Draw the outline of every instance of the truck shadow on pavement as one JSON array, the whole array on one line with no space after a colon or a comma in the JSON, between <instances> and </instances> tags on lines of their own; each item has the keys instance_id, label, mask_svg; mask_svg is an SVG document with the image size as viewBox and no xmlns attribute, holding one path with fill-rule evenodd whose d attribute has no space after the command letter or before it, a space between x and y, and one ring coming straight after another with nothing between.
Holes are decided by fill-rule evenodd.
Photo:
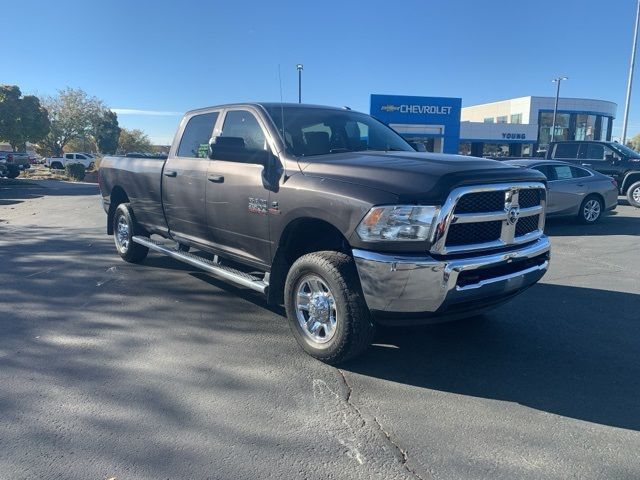
<instances>
[{"instance_id":1,"label":"truck shadow on pavement","mask_svg":"<svg viewBox=\"0 0 640 480\"><path fill-rule=\"evenodd\" d=\"M344 366L345 370L377 378L422 388L516 403L554 414L621 428L640 430L640 325L638 318L640 295L611 291L546 284L538 284L505 306L476 318L458 322L411 328L379 330L374 346L363 356Z\"/></svg>"},{"instance_id":2,"label":"truck shadow on pavement","mask_svg":"<svg viewBox=\"0 0 640 480\"><path fill-rule=\"evenodd\" d=\"M602 217L599 222L593 225L585 225L569 218L551 218L546 220L545 233L551 237L558 236L600 236L627 235L636 236L640 235L640 215L636 216L628 216L615 211L615 214L607 214ZM630 206L625 213L629 211Z\"/></svg>"},{"instance_id":3,"label":"truck shadow on pavement","mask_svg":"<svg viewBox=\"0 0 640 480\"><path fill-rule=\"evenodd\" d=\"M97 185L92 185L81 183L66 182L54 180L48 180L38 181L22 179L0 179L0 206L18 204L26 200L38 198L46 196L79 196L94 195L99 192Z\"/></svg>"}]
</instances>

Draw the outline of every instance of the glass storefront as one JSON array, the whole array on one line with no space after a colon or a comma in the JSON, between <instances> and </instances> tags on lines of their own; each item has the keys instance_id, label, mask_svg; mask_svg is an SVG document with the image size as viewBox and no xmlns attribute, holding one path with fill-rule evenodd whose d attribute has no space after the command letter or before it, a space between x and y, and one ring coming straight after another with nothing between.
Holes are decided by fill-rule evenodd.
<instances>
[{"instance_id":1,"label":"glass storefront","mask_svg":"<svg viewBox=\"0 0 640 480\"><path fill-rule=\"evenodd\" d=\"M611 117L606 116L596 115L585 113L574 113L558 112L556 118L556 125L554 138L556 141L571 140L610 140ZM544 111L540 111L538 121L539 129L538 136L539 146L545 148L549 143L551 139L551 131L553 123L553 112Z\"/></svg>"}]
</instances>

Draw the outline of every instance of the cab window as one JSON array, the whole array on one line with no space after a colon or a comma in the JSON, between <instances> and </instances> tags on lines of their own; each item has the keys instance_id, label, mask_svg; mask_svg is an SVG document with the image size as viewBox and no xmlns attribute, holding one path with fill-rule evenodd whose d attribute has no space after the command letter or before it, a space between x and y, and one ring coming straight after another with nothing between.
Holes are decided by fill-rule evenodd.
<instances>
[{"instance_id":1,"label":"cab window","mask_svg":"<svg viewBox=\"0 0 640 480\"><path fill-rule=\"evenodd\" d=\"M209 141L212 135L215 124L218 117L218 112L212 112L198 115L196 115L190 118L183 133L177 153L178 157L207 158Z\"/></svg>"},{"instance_id":2,"label":"cab window","mask_svg":"<svg viewBox=\"0 0 640 480\"><path fill-rule=\"evenodd\" d=\"M248 111L242 110L236 110L227 112L224 120L224 124L222 128L221 137L231 137L242 138L244 141L245 148L255 150L267 150L267 145L266 138L262 129L254 115Z\"/></svg>"},{"instance_id":3,"label":"cab window","mask_svg":"<svg viewBox=\"0 0 640 480\"><path fill-rule=\"evenodd\" d=\"M579 144L575 143L564 143L562 144L556 144L553 158L572 159L577 159Z\"/></svg>"}]
</instances>

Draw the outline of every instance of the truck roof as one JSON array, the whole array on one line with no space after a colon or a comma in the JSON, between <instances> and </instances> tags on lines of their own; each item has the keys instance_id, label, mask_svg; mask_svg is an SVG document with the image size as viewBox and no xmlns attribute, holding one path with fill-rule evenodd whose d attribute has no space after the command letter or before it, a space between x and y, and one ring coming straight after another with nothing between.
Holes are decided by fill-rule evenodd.
<instances>
[{"instance_id":1,"label":"truck roof","mask_svg":"<svg viewBox=\"0 0 640 480\"><path fill-rule=\"evenodd\" d=\"M184 114L190 114L209 110L215 108L228 108L237 107L256 106L260 106L266 109L282 107L293 108L317 108L321 109L344 110L344 108L329 106L312 104L279 102L245 102L243 103L235 103L216 105L196 109L188 111Z\"/></svg>"}]
</instances>

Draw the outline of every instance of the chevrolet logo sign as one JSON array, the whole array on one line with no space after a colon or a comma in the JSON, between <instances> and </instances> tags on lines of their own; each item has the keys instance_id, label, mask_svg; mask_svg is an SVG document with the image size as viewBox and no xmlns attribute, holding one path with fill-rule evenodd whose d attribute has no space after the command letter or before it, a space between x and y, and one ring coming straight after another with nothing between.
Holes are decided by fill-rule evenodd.
<instances>
[{"instance_id":1,"label":"chevrolet logo sign","mask_svg":"<svg viewBox=\"0 0 640 480\"><path fill-rule=\"evenodd\" d=\"M381 111L390 112L392 112L400 110L400 107L395 105L389 104L381 106Z\"/></svg>"}]
</instances>

